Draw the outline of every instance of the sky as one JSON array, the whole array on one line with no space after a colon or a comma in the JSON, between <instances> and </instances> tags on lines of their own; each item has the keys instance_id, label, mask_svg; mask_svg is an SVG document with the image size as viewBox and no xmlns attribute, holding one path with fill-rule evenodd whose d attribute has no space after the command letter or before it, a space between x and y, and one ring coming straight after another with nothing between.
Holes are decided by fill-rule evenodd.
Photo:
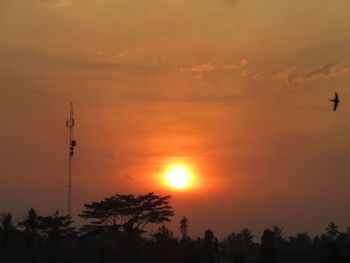
<instances>
[{"instance_id":1,"label":"sky","mask_svg":"<svg viewBox=\"0 0 350 263\"><path fill-rule=\"evenodd\" d=\"M343 0L155 0L139 1L115 0L0 0L0 210L14 212L17 217L33 206L43 214L66 211L68 158L68 130L64 124L69 115L69 103L73 100L76 123L74 133L77 144L73 165L73 212L75 219L85 204L119 193L172 195L171 203L176 214L170 227L179 235L178 222L183 215L191 221L189 231L192 236L202 235L209 227L219 238L248 226L259 236L264 229L276 224L283 226L287 234L302 232L320 233L331 220L343 229L350 225L349 199L350 167L350 103L350 37L349 0ZM179 192L168 188L161 183L163 173L172 163L183 163L191 167L196 179L196 186ZM339 93L341 102L337 111L332 113L331 99L335 91Z\"/></svg>"}]
</instances>

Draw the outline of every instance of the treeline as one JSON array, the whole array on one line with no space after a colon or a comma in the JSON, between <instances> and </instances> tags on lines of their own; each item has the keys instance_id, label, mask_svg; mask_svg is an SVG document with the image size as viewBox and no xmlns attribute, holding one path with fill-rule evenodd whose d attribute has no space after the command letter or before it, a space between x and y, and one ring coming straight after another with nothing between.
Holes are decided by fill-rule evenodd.
<instances>
[{"instance_id":1,"label":"treeline","mask_svg":"<svg viewBox=\"0 0 350 263\"><path fill-rule=\"evenodd\" d=\"M293 236L286 236L282 228L276 225L271 228L265 230L261 238L256 237L250 229L244 229L238 233L232 233L226 238L218 240L212 230L206 230L203 236L196 239L189 238L189 220L184 216L179 223L180 237L176 237L172 231L165 227L164 223L169 222L174 213L169 203L170 196L160 196L150 193L145 195L117 195L84 205L84 209L79 216L88 222L79 229L73 227L73 222L69 216L60 215L58 211L51 215L43 216L33 209L29 209L22 218L15 221L11 213L3 213L0 217L0 262L7 263L21 262L38 263L68 263L72 262L97 263L134 263L138 262L151 263L268 263L297 262L301 263L350 262L350 227L344 232L340 232L339 227L333 223L329 224L322 235L311 238L308 233L300 233ZM158 225L158 231L149 231L149 225Z\"/></svg>"}]
</instances>

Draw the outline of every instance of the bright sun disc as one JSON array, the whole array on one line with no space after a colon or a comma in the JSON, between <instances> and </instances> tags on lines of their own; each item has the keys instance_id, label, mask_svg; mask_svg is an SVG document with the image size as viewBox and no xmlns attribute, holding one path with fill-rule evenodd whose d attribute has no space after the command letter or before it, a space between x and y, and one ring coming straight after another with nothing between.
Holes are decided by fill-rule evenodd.
<instances>
[{"instance_id":1,"label":"bright sun disc","mask_svg":"<svg viewBox=\"0 0 350 263\"><path fill-rule=\"evenodd\" d=\"M169 185L174 188L179 189L187 187L190 184L191 176L189 171L188 168L182 165L175 165L171 167L170 167L167 173L166 177L168 185Z\"/></svg>"}]
</instances>

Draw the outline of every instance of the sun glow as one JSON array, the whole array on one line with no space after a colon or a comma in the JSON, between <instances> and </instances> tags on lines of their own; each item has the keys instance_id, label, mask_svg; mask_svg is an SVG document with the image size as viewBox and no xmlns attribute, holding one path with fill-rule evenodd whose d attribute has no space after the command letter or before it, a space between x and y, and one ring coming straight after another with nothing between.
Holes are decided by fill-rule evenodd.
<instances>
[{"instance_id":1,"label":"sun glow","mask_svg":"<svg viewBox=\"0 0 350 263\"><path fill-rule=\"evenodd\" d=\"M176 164L169 166L169 167L166 172L165 175L166 184L172 188L177 189L183 189L187 188L191 185L193 178L193 176L189 167L185 165L181 164Z\"/></svg>"}]
</instances>

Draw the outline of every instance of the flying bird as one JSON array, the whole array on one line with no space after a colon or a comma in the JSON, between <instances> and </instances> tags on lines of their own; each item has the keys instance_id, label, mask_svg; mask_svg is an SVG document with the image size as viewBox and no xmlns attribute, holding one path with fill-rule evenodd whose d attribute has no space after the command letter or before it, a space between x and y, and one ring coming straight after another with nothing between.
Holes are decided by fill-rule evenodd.
<instances>
[{"instance_id":1,"label":"flying bird","mask_svg":"<svg viewBox=\"0 0 350 263\"><path fill-rule=\"evenodd\" d=\"M337 108L339 103L340 102L339 97L336 91L335 93L335 98L330 100L330 101L334 102L333 112L334 110L335 112Z\"/></svg>"}]
</instances>

